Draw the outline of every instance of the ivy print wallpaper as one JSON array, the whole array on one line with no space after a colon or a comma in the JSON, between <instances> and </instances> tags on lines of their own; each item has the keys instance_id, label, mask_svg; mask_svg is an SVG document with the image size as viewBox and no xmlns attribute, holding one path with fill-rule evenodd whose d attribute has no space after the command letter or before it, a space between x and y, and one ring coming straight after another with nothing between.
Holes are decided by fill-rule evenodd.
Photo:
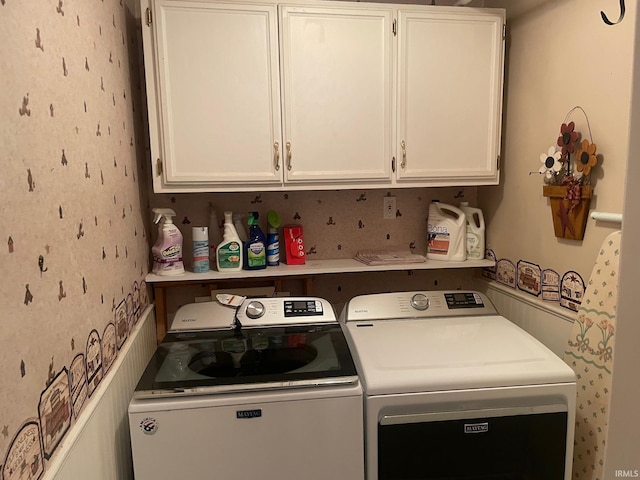
<instances>
[{"instance_id":1,"label":"ivy print wallpaper","mask_svg":"<svg viewBox=\"0 0 640 480\"><path fill-rule=\"evenodd\" d=\"M0 365L0 470L2 479L40 479L50 459L113 364L130 331L149 302L144 278L148 271L149 246L142 206L146 209L147 178L144 145L137 23L124 0L0 0L0 130L2 137L0 185L2 200L0 223L3 244L0 249Z\"/></svg>"}]
</instances>

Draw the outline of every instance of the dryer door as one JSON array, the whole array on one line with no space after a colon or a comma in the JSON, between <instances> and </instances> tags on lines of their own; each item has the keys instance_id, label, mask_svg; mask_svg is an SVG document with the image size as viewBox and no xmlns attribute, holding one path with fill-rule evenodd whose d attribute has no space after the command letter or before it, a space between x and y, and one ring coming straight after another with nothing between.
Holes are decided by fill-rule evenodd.
<instances>
[{"instance_id":1,"label":"dryer door","mask_svg":"<svg viewBox=\"0 0 640 480\"><path fill-rule=\"evenodd\" d=\"M460 480L561 480L565 478L565 458L567 431L567 408L561 404L541 407L512 408L436 413L389 415L381 417L378 426L378 452L379 480L407 480L411 479L434 480L454 479Z\"/></svg>"}]
</instances>

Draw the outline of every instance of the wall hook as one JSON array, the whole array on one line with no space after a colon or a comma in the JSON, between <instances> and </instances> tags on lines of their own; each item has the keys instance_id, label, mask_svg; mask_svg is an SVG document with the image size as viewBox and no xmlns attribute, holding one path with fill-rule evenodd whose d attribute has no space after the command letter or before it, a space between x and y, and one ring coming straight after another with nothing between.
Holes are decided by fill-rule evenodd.
<instances>
[{"instance_id":1,"label":"wall hook","mask_svg":"<svg viewBox=\"0 0 640 480\"><path fill-rule=\"evenodd\" d=\"M603 20L605 24L610 25L615 25L619 23L624 19L625 13L625 0L619 0L620 6L620 14L618 20L615 22L611 22L603 11L600 12Z\"/></svg>"}]
</instances>

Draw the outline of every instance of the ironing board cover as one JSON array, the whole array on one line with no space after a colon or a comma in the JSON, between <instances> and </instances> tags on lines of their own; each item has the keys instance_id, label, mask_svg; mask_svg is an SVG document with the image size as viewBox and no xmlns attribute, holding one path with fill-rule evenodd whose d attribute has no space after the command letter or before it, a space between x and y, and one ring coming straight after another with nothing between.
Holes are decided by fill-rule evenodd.
<instances>
[{"instance_id":1,"label":"ironing board cover","mask_svg":"<svg viewBox=\"0 0 640 480\"><path fill-rule=\"evenodd\" d=\"M607 431L607 423L610 400L612 361L615 338L615 328L620 242L621 232L617 231L611 234L604 240L595 263L564 354L564 360L574 369L577 379L577 396L576 423L573 468L573 478L583 480L604 480L603 468Z\"/></svg>"}]
</instances>

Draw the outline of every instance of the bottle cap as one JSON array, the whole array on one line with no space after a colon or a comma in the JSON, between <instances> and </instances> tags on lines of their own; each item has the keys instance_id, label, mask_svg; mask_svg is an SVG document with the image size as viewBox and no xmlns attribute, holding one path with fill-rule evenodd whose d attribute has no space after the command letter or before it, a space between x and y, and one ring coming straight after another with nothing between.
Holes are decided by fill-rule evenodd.
<instances>
[{"instance_id":1,"label":"bottle cap","mask_svg":"<svg viewBox=\"0 0 640 480\"><path fill-rule=\"evenodd\" d=\"M273 210L269 210L267 213L267 221L269 226L274 228L278 228L281 224L281 220L277 212Z\"/></svg>"},{"instance_id":2,"label":"bottle cap","mask_svg":"<svg viewBox=\"0 0 640 480\"><path fill-rule=\"evenodd\" d=\"M249 212L248 215L248 225L258 225L259 221L258 223L259 213L257 212Z\"/></svg>"},{"instance_id":3,"label":"bottle cap","mask_svg":"<svg viewBox=\"0 0 640 480\"><path fill-rule=\"evenodd\" d=\"M208 227L192 227L192 235L193 241L208 241Z\"/></svg>"}]
</instances>

